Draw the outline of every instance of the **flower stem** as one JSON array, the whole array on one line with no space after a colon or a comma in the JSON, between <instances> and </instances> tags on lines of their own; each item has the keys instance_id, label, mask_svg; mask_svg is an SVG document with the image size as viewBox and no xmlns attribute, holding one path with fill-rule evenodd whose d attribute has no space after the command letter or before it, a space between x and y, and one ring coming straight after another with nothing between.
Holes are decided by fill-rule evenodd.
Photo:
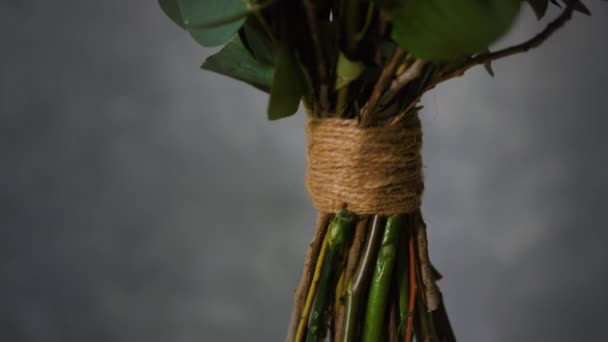
<instances>
[{"instance_id":1,"label":"flower stem","mask_svg":"<svg viewBox=\"0 0 608 342\"><path fill-rule=\"evenodd\" d=\"M358 323L360 309L367 284L378 249L379 241L382 234L385 220L376 214L373 219L360 260L353 276L349 281L345 294L345 319L344 334L341 342L352 342L357 340L359 321Z\"/></svg>"},{"instance_id":2,"label":"flower stem","mask_svg":"<svg viewBox=\"0 0 608 342\"><path fill-rule=\"evenodd\" d=\"M382 338L386 308L393 270L396 258L400 230L402 229L402 220L403 216L391 216L387 221L386 227L371 283L370 287L362 342L373 342L380 341Z\"/></svg>"},{"instance_id":3,"label":"flower stem","mask_svg":"<svg viewBox=\"0 0 608 342\"><path fill-rule=\"evenodd\" d=\"M314 236L310 244L305 257L304 267L299 285L296 290L294 297L294 306L287 334L286 342L293 342L295 337L307 296L310 291L315 266L321 250L330 220L332 216L331 214L319 212L318 215Z\"/></svg>"},{"instance_id":4,"label":"flower stem","mask_svg":"<svg viewBox=\"0 0 608 342\"><path fill-rule=\"evenodd\" d=\"M410 277L409 246L408 244L409 240L409 230L411 225L407 223L406 227L405 234L401 234L400 243L401 248L398 249L397 272L398 304L399 310L399 336L404 338L406 325L408 319L410 310L409 305L411 287L410 289Z\"/></svg>"},{"instance_id":5,"label":"flower stem","mask_svg":"<svg viewBox=\"0 0 608 342\"><path fill-rule=\"evenodd\" d=\"M387 312L389 315L387 327L388 330L386 334L386 342L399 342L399 314L398 301L391 300L389 304L389 308ZM397 289L394 285L396 285L393 281L393 286L391 290L391 294L392 298L397 298L396 293Z\"/></svg>"},{"instance_id":6,"label":"flower stem","mask_svg":"<svg viewBox=\"0 0 608 342\"><path fill-rule=\"evenodd\" d=\"M308 321L309 314L316 292L320 279L322 266L325 262L327 249L327 244L328 234L326 234L317 260L313 277L300 318L294 342L295 341L298 342L302 340L305 332L306 325Z\"/></svg>"},{"instance_id":7,"label":"flower stem","mask_svg":"<svg viewBox=\"0 0 608 342\"><path fill-rule=\"evenodd\" d=\"M339 292L336 293L335 319L335 327L334 341L342 341L344 337L345 321L345 301L344 299L347 282L352 279L361 256L363 247L368 229L369 217L364 216L359 219L348 255L345 269L342 275L342 285L339 281Z\"/></svg>"},{"instance_id":8,"label":"flower stem","mask_svg":"<svg viewBox=\"0 0 608 342\"><path fill-rule=\"evenodd\" d=\"M413 334L413 320L415 300L417 289L415 258L416 254L415 252L414 233L410 227L409 246L409 296L406 319L405 342L411 342ZM414 226L412 225L409 226L412 227Z\"/></svg>"},{"instance_id":9,"label":"flower stem","mask_svg":"<svg viewBox=\"0 0 608 342\"><path fill-rule=\"evenodd\" d=\"M439 304L438 293L438 289L436 285L428 255L426 237L426 226L419 211L414 214L414 224L412 230L416 237L417 246L417 252L416 256L418 257L416 264L417 284L421 291L418 291L416 298L416 312L419 329L417 339L424 342L437 340L437 336L433 320L432 311L437 309Z\"/></svg>"},{"instance_id":10,"label":"flower stem","mask_svg":"<svg viewBox=\"0 0 608 342\"><path fill-rule=\"evenodd\" d=\"M420 336L417 337L418 340L426 342L427 341L433 341L437 340L437 336L435 332L434 322L433 321L431 312L427 311L426 306L423 301L422 296L423 295L421 291L419 291L417 296L416 303L417 318L420 324Z\"/></svg>"},{"instance_id":11,"label":"flower stem","mask_svg":"<svg viewBox=\"0 0 608 342\"><path fill-rule=\"evenodd\" d=\"M335 275L340 273L339 267L342 263L340 261L349 242L352 230L352 224L355 219L355 215L350 213L346 210L342 210L336 214L329 227L326 237L327 250L322 266L318 283L318 289L310 317L310 322L306 342L316 342L322 340L325 334L325 325L328 312L328 307L331 306L331 296L335 288L337 279Z\"/></svg>"}]
</instances>

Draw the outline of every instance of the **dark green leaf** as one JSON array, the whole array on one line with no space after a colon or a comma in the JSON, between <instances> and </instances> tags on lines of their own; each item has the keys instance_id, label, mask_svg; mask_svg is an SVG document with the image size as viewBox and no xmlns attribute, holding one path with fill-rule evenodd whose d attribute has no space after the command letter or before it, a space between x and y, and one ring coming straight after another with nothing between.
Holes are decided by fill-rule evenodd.
<instances>
[{"instance_id":1,"label":"dark green leaf","mask_svg":"<svg viewBox=\"0 0 608 342\"><path fill-rule=\"evenodd\" d=\"M519 11L521 0L410 0L397 10L392 11L393 25L392 37L403 49L408 51L417 57L427 60L447 60L472 54L486 47L505 33L511 26Z\"/></svg>"},{"instance_id":2,"label":"dark green leaf","mask_svg":"<svg viewBox=\"0 0 608 342\"><path fill-rule=\"evenodd\" d=\"M159 5L165 14L174 22L180 27L185 28L182 16L177 3L178 0L158 0Z\"/></svg>"},{"instance_id":3,"label":"dark green leaf","mask_svg":"<svg viewBox=\"0 0 608 342\"><path fill-rule=\"evenodd\" d=\"M314 97L315 93L312 79L307 71L300 58L297 54L296 59L300 72L301 70L302 82L302 86L305 99L310 103L314 103Z\"/></svg>"},{"instance_id":4,"label":"dark green leaf","mask_svg":"<svg viewBox=\"0 0 608 342\"><path fill-rule=\"evenodd\" d=\"M268 92L271 88L274 70L272 66L256 61L237 36L228 44L217 53L207 58L201 68L218 73L247 83L261 90Z\"/></svg>"},{"instance_id":5,"label":"dark green leaf","mask_svg":"<svg viewBox=\"0 0 608 342\"><path fill-rule=\"evenodd\" d=\"M549 0L526 0L530 6L531 6L535 13L538 19L541 19L545 14L548 7Z\"/></svg>"},{"instance_id":6,"label":"dark green leaf","mask_svg":"<svg viewBox=\"0 0 608 342\"><path fill-rule=\"evenodd\" d=\"M249 18L243 27L244 33L248 48L249 48L255 58L262 63L273 65L275 64L275 49L271 39L261 26L256 18Z\"/></svg>"},{"instance_id":7,"label":"dark green leaf","mask_svg":"<svg viewBox=\"0 0 608 342\"><path fill-rule=\"evenodd\" d=\"M204 46L214 46L223 44L232 38L243 24L248 13L248 9L245 0L179 0L180 9L186 27L198 43Z\"/></svg>"},{"instance_id":8,"label":"dark green leaf","mask_svg":"<svg viewBox=\"0 0 608 342\"><path fill-rule=\"evenodd\" d=\"M276 69L273 80L268 109L268 118L271 120L279 119L293 115L298 109L300 100L306 91L306 81L301 68L293 51L288 46L283 46L279 51Z\"/></svg>"}]
</instances>

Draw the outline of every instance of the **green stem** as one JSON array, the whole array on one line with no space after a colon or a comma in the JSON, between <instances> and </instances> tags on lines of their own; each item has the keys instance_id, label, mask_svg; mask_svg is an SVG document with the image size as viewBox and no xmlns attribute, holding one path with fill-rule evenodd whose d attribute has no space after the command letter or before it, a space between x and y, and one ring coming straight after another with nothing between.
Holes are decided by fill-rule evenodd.
<instances>
[{"instance_id":1,"label":"green stem","mask_svg":"<svg viewBox=\"0 0 608 342\"><path fill-rule=\"evenodd\" d=\"M378 250L379 240L382 234L385 221L382 217L376 215L373 219L366 242L355 273L349 281L345 294L345 324L342 342L352 342L357 340L357 336L359 324L358 320L360 315L359 314L363 299L364 291L367 285L367 281L370 275L376 255Z\"/></svg>"},{"instance_id":2,"label":"green stem","mask_svg":"<svg viewBox=\"0 0 608 342\"><path fill-rule=\"evenodd\" d=\"M420 328L418 339L420 341L434 341L435 336L433 322L430 313L426 309L426 307L422 299L422 290L416 297L416 313Z\"/></svg>"},{"instance_id":3,"label":"green stem","mask_svg":"<svg viewBox=\"0 0 608 342\"><path fill-rule=\"evenodd\" d=\"M387 312L389 316L387 320L388 320L386 336L386 342L396 342L401 341L399 334L399 314L398 301L392 299L388 304L388 308ZM397 289L394 282L391 286L390 298L397 298Z\"/></svg>"},{"instance_id":4,"label":"green stem","mask_svg":"<svg viewBox=\"0 0 608 342\"><path fill-rule=\"evenodd\" d=\"M329 300L333 286L330 285L333 271L333 263L337 255L337 251L333 249L327 251L326 258L323 265L323 270L319 282L318 291L311 314L310 324L308 329L308 333L306 338L306 342L321 341L324 335L322 331L325 326L325 319L328 303L329 305Z\"/></svg>"},{"instance_id":5,"label":"green stem","mask_svg":"<svg viewBox=\"0 0 608 342\"><path fill-rule=\"evenodd\" d=\"M336 307L334 310L336 311L335 330L334 338L332 341L340 342L344 340L345 324L345 314L346 310L345 305L345 292L348 281L352 279L355 273L358 264L361 258L363 251L363 246L366 240L369 224L369 217L365 216L359 218L353 239L348 254L345 269L342 276L342 283L340 285L340 292L336 295L339 297L336 301Z\"/></svg>"},{"instance_id":6,"label":"green stem","mask_svg":"<svg viewBox=\"0 0 608 342\"><path fill-rule=\"evenodd\" d=\"M402 215L392 216L387 220L386 228L383 237L374 273L372 277L369 294L362 342L376 342L381 340L383 331L387 300L390 288L391 279L396 258L400 230L402 229Z\"/></svg>"},{"instance_id":7,"label":"green stem","mask_svg":"<svg viewBox=\"0 0 608 342\"><path fill-rule=\"evenodd\" d=\"M398 300L399 302L399 336L402 337L405 335L405 328L409 311L409 304L410 290L409 281L410 283L409 272L408 234L403 232L400 237L399 248L398 252L397 271ZM404 228L409 229L409 225L404 225Z\"/></svg>"},{"instance_id":8,"label":"green stem","mask_svg":"<svg viewBox=\"0 0 608 342\"><path fill-rule=\"evenodd\" d=\"M352 224L355 219L355 215L343 210L336 214L328 229L327 236L327 252L323 264L316 296L311 315L306 342L315 342L323 339L326 319L332 293L335 289L335 283L337 280L335 274L340 272L336 268L340 263L338 262L348 244L352 230Z\"/></svg>"},{"instance_id":9,"label":"green stem","mask_svg":"<svg viewBox=\"0 0 608 342\"><path fill-rule=\"evenodd\" d=\"M347 85L342 88L338 90L337 100L335 109L336 115L336 117L340 118L344 117L344 112L347 106L346 102L348 95L348 85Z\"/></svg>"}]
</instances>

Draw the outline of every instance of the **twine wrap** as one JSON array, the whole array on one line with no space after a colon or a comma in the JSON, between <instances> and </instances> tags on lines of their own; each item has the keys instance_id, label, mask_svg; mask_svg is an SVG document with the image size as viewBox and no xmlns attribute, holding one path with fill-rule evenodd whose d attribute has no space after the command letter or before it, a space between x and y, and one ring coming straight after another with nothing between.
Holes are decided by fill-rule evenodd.
<instances>
[{"instance_id":1,"label":"twine wrap","mask_svg":"<svg viewBox=\"0 0 608 342\"><path fill-rule=\"evenodd\" d=\"M308 142L307 155L307 171L306 186L315 207L320 211L333 213L345 208L359 215L368 214L390 215L410 213L420 208L422 194L424 189L421 156L422 134L420 119L416 116L404 124L373 127L359 127L356 120L331 118L321 119L308 119L306 129Z\"/></svg>"}]
</instances>

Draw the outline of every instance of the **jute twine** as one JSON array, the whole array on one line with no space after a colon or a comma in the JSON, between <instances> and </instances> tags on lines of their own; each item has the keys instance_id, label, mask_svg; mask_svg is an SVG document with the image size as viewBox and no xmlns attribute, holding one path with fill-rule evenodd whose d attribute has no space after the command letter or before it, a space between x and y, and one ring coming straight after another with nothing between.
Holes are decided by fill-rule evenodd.
<instances>
[{"instance_id":1,"label":"jute twine","mask_svg":"<svg viewBox=\"0 0 608 342\"><path fill-rule=\"evenodd\" d=\"M356 120L331 118L321 119L309 119L306 128L308 143L307 156L308 160L306 185L315 207L322 212L336 212L343 208L360 215L367 214L392 215L410 213L420 208L422 194L424 189L421 156L422 134L419 118L415 117L404 124L373 127L359 127Z\"/></svg>"}]
</instances>

